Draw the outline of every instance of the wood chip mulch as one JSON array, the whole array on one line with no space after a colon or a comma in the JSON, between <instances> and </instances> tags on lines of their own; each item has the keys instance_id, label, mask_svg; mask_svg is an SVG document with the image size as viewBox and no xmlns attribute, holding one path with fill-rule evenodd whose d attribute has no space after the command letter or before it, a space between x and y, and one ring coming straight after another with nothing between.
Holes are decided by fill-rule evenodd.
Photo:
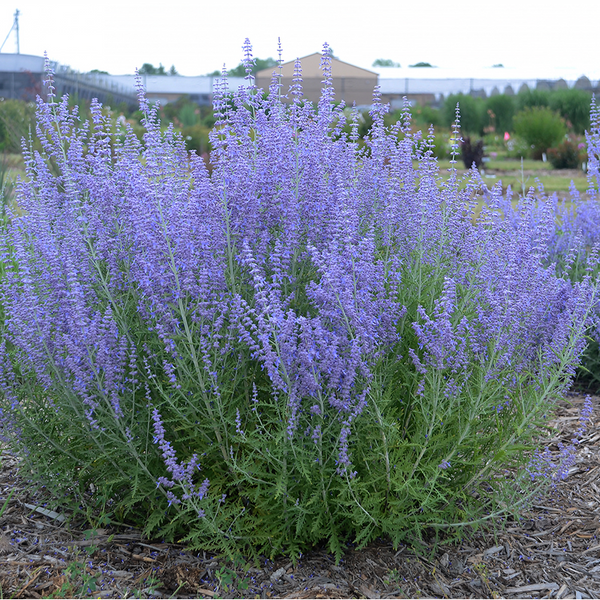
<instances>
[{"instance_id":1,"label":"wood chip mulch","mask_svg":"<svg viewBox=\"0 0 600 600\"><path fill-rule=\"evenodd\" d=\"M577 461L566 479L517 520L506 520L496 532L479 531L459 545L443 546L425 557L404 546L395 549L384 539L361 550L349 549L338 565L329 553L318 549L304 555L295 568L287 558L255 564L234 565L224 559L185 551L184 546L144 540L139 531L123 529L97 530L94 538L66 523L63 515L41 508L42 501L26 490L18 471L18 459L1 449L0 510L13 491L0 520L0 598L369 598L600 598L600 397L593 397L594 415L577 449ZM578 427L584 397L573 394L559 404L551 448L558 452L558 442L569 443Z\"/></svg>"}]
</instances>

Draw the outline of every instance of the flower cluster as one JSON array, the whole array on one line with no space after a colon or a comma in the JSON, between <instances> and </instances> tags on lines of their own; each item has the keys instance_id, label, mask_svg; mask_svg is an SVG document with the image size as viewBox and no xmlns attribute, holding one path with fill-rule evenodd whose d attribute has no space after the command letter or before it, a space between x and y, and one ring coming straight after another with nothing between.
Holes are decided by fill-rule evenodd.
<instances>
[{"instance_id":1,"label":"flower cluster","mask_svg":"<svg viewBox=\"0 0 600 600\"><path fill-rule=\"evenodd\" d=\"M201 501L207 493L210 483L207 478L198 486L193 481L193 476L196 470L200 470L197 453L192 456L185 466L179 463L176 457L176 453L169 441L165 439L165 430L158 411L155 407L152 412L152 416L154 423L154 430L155 434L154 441L160 448L167 471L171 473L172 479L162 476L157 479L157 486L165 487L169 504L181 504L181 502L189 500L194 497ZM182 488L184 492L180 500L170 489L176 486ZM199 511L199 516L204 516L203 511Z\"/></svg>"}]
</instances>

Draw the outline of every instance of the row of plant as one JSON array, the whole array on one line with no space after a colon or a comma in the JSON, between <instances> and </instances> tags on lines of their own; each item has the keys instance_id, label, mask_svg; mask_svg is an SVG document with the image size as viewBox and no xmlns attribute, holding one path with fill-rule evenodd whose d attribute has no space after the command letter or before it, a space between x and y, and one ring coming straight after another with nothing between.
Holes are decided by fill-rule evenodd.
<instances>
[{"instance_id":1,"label":"row of plant","mask_svg":"<svg viewBox=\"0 0 600 600\"><path fill-rule=\"evenodd\" d=\"M454 108L459 101L461 108L462 125L465 131L472 134L481 135L492 132L505 133L512 133L516 131L517 125L516 115L535 109L548 109L552 114L556 114L562 119L568 130L578 135L583 135L590 125L589 110L592 93L574 88L569 88L550 91L537 89L525 89L514 95L504 94L493 95L485 98L467 94L451 94L444 101L438 112L431 108L426 110L422 109L417 116L420 121L426 120L436 125L451 127L454 117Z\"/></svg>"},{"instance_id":2,"label":"row of plant","mask_svg":"<svg viewBox=\"0 0 600 600\"><path fill-rule=\"evenodd\" d=\"M499 94L484 98L466 94L453 94L447 97L439 108L428 106L417 106L414 111L417 124L424 128L432 124L438 129L451 129L456 105L460 103L462 131L467 135L484 139L487 147L503 151L507 157L515 158L528 157L538 160L545 156L555 168L580 168L587 158L582 137L589 124L589 109L592 93L577 89L563 89L552 91L537 89L524 89L515 95ZM448 154L447 136L441 135L436 144L436 156L444 159Z\"/></svg>"},{"instance_id":3,"label":"row of plant","mask_svg":"<svg viewBox=\"0 0 600 600\"><path fill-rule=\"evenodd\" d=\"M303 102L301 68L298 62L289 105L275 79L266 95L251 86L230 96L224 82L215 94L211 174L173 127L163 130L157 109L138 91L145 133L141 142L130 123L117 135L111 117L94 101L87 121L63 98L37 102L38 149L25 145L26 178L17 184L18 211L4 225L2 237L0 380L0 432L24 461L24 469L62 505L84 514L93 522L132 522L150 536L184 541L193 548L236 554L297 554L321 541L340 557L347 541L362 545L381 535L410 542L432 532L452 535L521 508L569 470L575 448L566 446L557 464L535 444L556 400L569 387L596 319L598 247L593 226L593 203L569 213L533 190L516 202L498 186L489 191L476 171L442 180L433 150L434 132L414 133L408 103L396 124L386 127L386 109L375 89L369 134L359 145L359 113L334 104L329 51L325 45L322 63L324 86L318 106ZM590 143L597 157L600 119L595 111ZM456 114L452 157L456 163L460 130ZM251 72L251 46L245 42L245 63ZM598 161L590 159L590 178L598 176ZM485 206L474 224L472 215L482 202Z\"/></svg>"}]
</instances>

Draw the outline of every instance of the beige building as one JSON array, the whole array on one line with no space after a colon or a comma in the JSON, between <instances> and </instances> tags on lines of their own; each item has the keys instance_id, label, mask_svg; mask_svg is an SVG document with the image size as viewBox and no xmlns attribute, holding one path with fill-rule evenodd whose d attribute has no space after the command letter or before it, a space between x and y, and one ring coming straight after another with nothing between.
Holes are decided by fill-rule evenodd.
<instances>
[{"instance_id":1,"label":"beige building","mask_svg":"<svg viewBox=\"0 0 600 600\"><path fill-rule=\"evenodd\" d=\"M370 106L372 103L373 89L377 85L378 77L377 73L355 66L332 57L331 66L336 101L344 100L350 107L354 102L358 106ZM322 55L318 52L299 59L302 66L302 84L304 97L313 102L318 102L321 94L323 76L320 66ZM287 94L292 83L295 65L295 60L281 64L282 84L282 93ZM272 77L273 71L279 72L279 67L271 67L257 72L255 82L256 86L268 90Z\"/></svg>"}]
</instances>

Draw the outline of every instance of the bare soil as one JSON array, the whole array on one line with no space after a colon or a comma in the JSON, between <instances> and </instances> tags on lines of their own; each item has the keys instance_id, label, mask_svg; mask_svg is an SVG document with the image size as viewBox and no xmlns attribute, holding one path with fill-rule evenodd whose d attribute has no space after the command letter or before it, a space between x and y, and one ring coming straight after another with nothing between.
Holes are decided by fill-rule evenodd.
<instances>
[{"instance_id":1,"label":"bare soil","mask_svg":"<svg viewBox=\"0 0 600 600\"><path fill-rule=\"evenodd\" d=\"M600 397L593 397L594 413L586 433L578 447L577 460L568 477L517 519L506 519L493 531L478 531L461 544L442 546L423 554L403 545L395 550L384 538L359 551L350 546L339 564L324 549L313 549L295 566L286 558L255 564L234 565L224 559L185 551L183 546L144 539L136 529L99 529L92 538L56 513L39 511L41 500L26 490L17 459L3 450L0 477L0 510L11 491L15 490L0 519L0 598L15 598L430 598L600 598ZM557 453L560 441L568 444L579 426L579 413L585 397L573 394L559 402L550 448Z\"/></svg>"}]
</instances>

